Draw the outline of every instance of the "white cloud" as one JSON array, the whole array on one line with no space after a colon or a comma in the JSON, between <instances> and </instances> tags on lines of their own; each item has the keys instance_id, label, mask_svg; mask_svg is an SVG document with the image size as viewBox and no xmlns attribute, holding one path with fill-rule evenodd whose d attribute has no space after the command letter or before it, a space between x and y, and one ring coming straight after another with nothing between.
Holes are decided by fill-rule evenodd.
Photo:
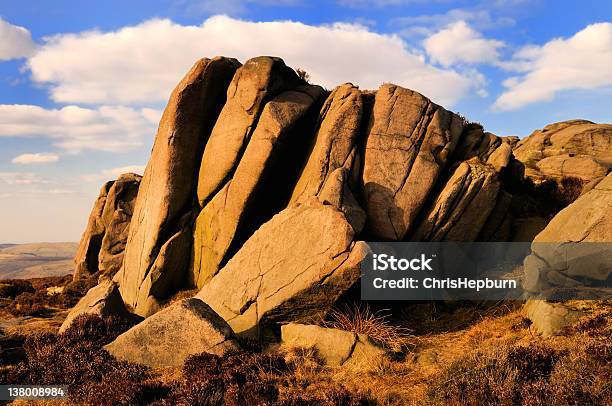
<instances>
[{"instance_id":1,"label":"white cloud","mask_svg":"<svg viewBox=\"0 0 612 406\"><path fill-rule=\"evenodd\" d=\"M117 152L122 152L128 149L142 146L144 136L153 137L155 129L155 110L149 109L137 110L129 107L113 106L103 106L93 109L83 108L76 106L68 106L58 109L47 109L32 105L0 105L0 137L46 137L54 140L54 145L70 153L75 153L84 150L97 150Z\"/></svg>"},{"instance_id":2,"label":"white cloud","mask_svg":"<svg viewBox=\"0 0 612 406\"><path fill-rule=\"evenodd\" d=\"M102 170L101 172L94 174L84 175L81 177L84 181L91 182L105 181L117 179L121 174L128 173L134 173L142 175L147 165L132 165L130 166L126 166L108 169Z\"/></svg>"},{"instance_id":3,"label":"white cloud","mask_svg":"<svg viewBox=\"0 0 612 406\"><path fill-rule=\"evenodd\" d=\"M0 61L5 60L17 59L30 56L36 48L36 44L32 40L30 32L24 27L13 25L6 21L0 18Z\"/></svg>"},{"instance_id":4,"label":"white cloud","mask_svg":"<svg viewBox=\"0 0 612 406\"><path fill-rule=\"evenodd\" d=\"M8 185L29 185L44 184L49 182L39 175L33 173L25 172L0 172L0 182L4 183Z\"/></svg>"},{"instance_id":5,"label":"white cloud","mask_svg":"<svg viewBox=\"0 0 612 406\"><path fill-rule=\"evenodd\" d=\"M27 154L22 154L12 159L11 163L18 164L43 164L57 162L59 159L59 155L52 153L25 153Z\"/></svg>"},{"instance_id":6,"label":"white cloud","mask_svg":"<svg viewBox=\"0 0 612 406\"><path fill-rule=\"evenodd\" d=\"M504 46L504 42L496 40L483 38L483 36L472 28L464 21L459 21L448 26L442 30L426 38L423 44L426 51L432 61L448 67L457 64L467 64L490 63L496 62L499 58L499 53L498 49Z\"/></svg>"},{"instance_id":7,"label":"white cloud","mask_svg":"<svg viewBox=\"0 0 612 406\"><path fill-rule=\"evenodd\" d=\"M49 84L52 100L63 103L122 104L158 105L166 101L170 91L195 60L204 56L226 55L236 57L243 61L257 55L279 55L290 66L306 69L314 82L331 88L348 80L364 88L376 88L384 82L392 82L421 92L442 104L451 105L469 92L474 85L470 78L452 70L433 67L425 62L423 56L409 50L400 36L378 34L361 25L339 23L323 26L313 26L291 21L251 22L223 16L215 16L205 20L201 26L185 26L166 20L152 20L113 32L90 31L77 34L63 34L48 38L39 51L28 62L34 82Z\"/></svg>"},{"instance_id":8,"label":"white cloud","mask_svg":"<svg viewBox=\"0 0 612 406\"><path fill-rule=\"evenodd\" d=\"M513 60L504 66L525 73L525 75L508 78L503 84L507 89L496 101L494 107L501 110L513 110L535 102L552 100L558 92L566 90L577 90L606 88L612 85L612 23L600 23L590 25L570 38L560 38L552 40L542 46L527 46L515 54Z\"/></svg>"}]
</instances>

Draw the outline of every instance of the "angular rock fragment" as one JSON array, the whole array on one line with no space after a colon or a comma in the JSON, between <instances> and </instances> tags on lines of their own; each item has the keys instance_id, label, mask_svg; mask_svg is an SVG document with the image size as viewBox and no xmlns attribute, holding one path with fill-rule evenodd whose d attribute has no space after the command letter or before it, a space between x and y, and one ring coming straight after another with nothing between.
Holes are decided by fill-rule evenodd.
<instances>
[{"instance_id":1,"label":"angular rock fragment","mask_svg":"<svg viewBox=\"0 0 612 406\"><path fill-rule=\"evenodd\" d=\"M575 323L586 314L570 305L559 302L550 302L542 300L530 300L524 305L522 313L531 320L534 330L538 333L545 337L560 335L564 333L566 329Z\"/></svg>"},{"instance_id":2,"label":"angular rock fragment","mask_svg":"<svg viewBox=\"0 0 612 406\"><path fill-rule=\"evenodd\" d=\"M111 343L104 347L111 355L120 360L131 362L155 368L166 367L180 367L189 356L206 353L222 356L227 353L238 350L239 346L231 329L224 320L215 313L210 307L200 300L195 298L189 298L177 302L153 315L119 336Z\"/></svg>"},{"instance_id":3,"label":"angular rock fragment","mask_svg":"<svg viewBox=\"0 0 612 406\"><path fill-rule=\"evenodd\" d=\"M298 138L304 130L302 121L324 92L319 86L302 85L292 90L285 91L266 103L259 117L256 127L244 145L244 151L231 177L222 188L206 205L199 214L195 224L194 239L193 282L200 287L216 274L222 264L227 260L226 256L232 244L243 244L238 232L244 235L247 229L256 227L258 219L251 213L262 209L256 206L264 205L273 206L272 195L283 204L286 198L280 191L280 186L270 190L263 185L277 171L288 171L286 167L278 167L277 163L282 155L287 153L290 144L301 142Z\"/></svg>"},{"instance_id":4,"label":"angular rock fragment","mask_svg":"<svg viewBox=\"0 0 612 406\"><path fill-rule=\"evenodd\" d=\"M68 329L77 317L84 314L98 315L102 318L112 317L133 322L138 321L139 317L129 312L125 306L116 283L107 279L89 290L86 294L69 313L60 328L59 332L61 333Z\"/></svg>"},{"instance_id":5,"label":"angular rock fragment","mask_svg":"<svg viewBox=\"0 0 612 406\"><path fill-rule=\"evenodd\" d=\"M458 116L433 103L418 93L393 85L385 84L377 92L368 130L366 144L362 179L369 231L375 237L388 240L401 240L410 228L444 168L461 135L464 121Z\"/></svg>"},{"instance_id":6,"label":"angular rock fragment","mask_svg":"<svg viewBox=\"0 0 612 406\"><path fill-rule=\"evenodd\" d=\"M360 278L360 263L367 253L367 244L353 241L354 231L341 212L337 209L313 199L306 203L285 209L256 231L220 272L200 290L197 297L208 303L239 335L258 336L262 327L278 323L312 319L325 314L341 294L348 290Z\"/></svg>"},{"instance_id":7,"label":"angular rock fragment","mask_svg":"<svg viewBox=\"0 0 612 406\"><path fill-rule=\"evenodd\" d=\"M289 323L281 327L282 345L289 348L295 347L314 348L321 359L329 366L347 366L358 367L362 369L374 369L387 358L388 352L366 335L333 328L328 328L312 325Z\"/></svg>"},{"instance_id":8,"label":"angular rock fragment","mask_svg":"<svg viewBox=\"0 0 612 406\"><path fill-rule=\"evenodd\" d=\"M444 186L412 237L413 241L475 241L496 204L500 186L496 171L491 167L482 163L479 158L475 157L466 162L461 163Z\"/></svg>"},{"instance_id":9,"label":"angular rock fragment","mask_svg":"<svg viewBox=\"0 0 612 406\"><path fill-rule=\"evenodd\" d=\"M194 198L197 182L197 172L203 150L211 130L225 102L227 88L239 64L235 59L218 57L211 60L203 58L195 64L173 91L162 117L149 162L144 175L134 210L134 223L130 228L123 269L115 277L119 282L124 300L140 314L147 315L153 311L157 301L172 293L155 284L158 280L163 281L163 286L173 286L186 282L184 269L179 269L177 264L190 256L190 244L185 239L171 249L168 244L175 244L177 233L181 234L191 220ZM157 256L162 252L172 256L160 261ZM149 278L152 269L159 273L159 278ZM169 268L159 267L160 263L167 264Z\"/></svg>"}]
</instances>

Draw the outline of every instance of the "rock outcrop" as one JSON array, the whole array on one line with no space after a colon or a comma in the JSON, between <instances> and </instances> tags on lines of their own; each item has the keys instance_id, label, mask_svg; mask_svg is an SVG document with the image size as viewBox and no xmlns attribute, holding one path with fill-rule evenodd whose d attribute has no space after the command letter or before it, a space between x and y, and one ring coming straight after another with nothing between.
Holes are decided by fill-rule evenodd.
<instances>
[{"instance_id":1,"label":"rock outcrop","mask_svg":"<svg viewBox=\"0 0 612 406\"><path fill-rule=\"evenodd\" d=\"M573 120L552 124L534 132L516 144L514 148L514 154L518 160L524 163L526 168L526 175L538 182L546 178L559 179L573 177L588 182L605 176L612 168L612 124L597 124L584 120Z\"/></svg>"},{"instance_id":2,"label":"rock outcrop","mask_svg":"<svg viewBox=\"0 0 612 406\"><path fill-rule=\"evenodd\" d=\"M133 210L141 179L140 175L129 173L121 175L116 181L108 182L103 186L91 212L86 229L81 239L75 258L75 268L74 279L80 279L95 275L103 274L110 277L114 276L121 267L128 236L128 228L132 218Z\"/></svg>"},{"instance_id":3,"label":"rock outcrop","mask_svg":"<svg viewBox=\"0 0 612 406\"><path fill-rule=\"evenodd\" d=\"M388 356L388 351L366 335L333 328L326 328L318 326L292 323L281 326L282 345L289 348L295 347L302 348L314 348L317 354L327 365L332 366L356 367L362 370L374 369L382 363Z\"/></svg>"},{"instance_id":4,"label":"rock outcrop","mask_svg":"<svg viewBox=\"0 0 612 406\"><path fill-rule=\"evenodd\" d=\"M367 247L363 242L354 242L354 231L342 213L337 209L313 199L306 203L285 209L260 228L242 247L228 263L197 295L227 321L238 335L259 336L262 327L279 323L314 319L325 314L338 298L360 278L360 262L367 254Z\"/></svg>"},{"instance_id":5,"label":"rock outcrop","mask_svg":"<svg viewBox=\"0 0 612 406\"><path fill-rule=\"evenodd\" d=\"M220 356L240 348L231 329L224 320L220 317L207 305L199 299L191 298L179 301L153 315L119 336L111 343L103 347L113 356L118 359L155 368L166 367L181 367L187 357L203 353L208 353Z\"/></svg>"},{"instance_id":6,"label":"rock outcrop","mask_svg":"<svg viewBox=\"0 0 612 406\"><path fill-rule=\"evenodd\" d=\"M225 102L227 88L239 64L235 59L217 57L213 59L202 59L195 64L173 91L160 122L159 128L134 209L134 223L130 228L123 268L116 278L120 285L123 298L139 314L145 316L152 314L159 308L159 302L185 283L191 245L191 227L196 189L198 166L210 132Z\"/></svg>"}]
</instances>

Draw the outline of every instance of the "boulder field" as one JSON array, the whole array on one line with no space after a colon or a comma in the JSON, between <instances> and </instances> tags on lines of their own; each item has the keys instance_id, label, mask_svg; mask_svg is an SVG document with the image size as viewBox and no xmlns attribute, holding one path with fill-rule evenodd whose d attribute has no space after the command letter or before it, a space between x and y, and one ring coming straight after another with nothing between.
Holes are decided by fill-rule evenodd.
<instances>
[{"instance_id":1,"label":"boulder field","mask_svg":"<svg viewBox=\"0 0 612 406\"><path fill-rule=\"evenodd\" d=\"M142 178L131 173L105 185L95 203L76 258L76 279L105 273L104 284L86 296L77 313L115 308L148 318L119 338L137 347L147 331L174 341L178 321L185 319L193 329L211 330L213 337L189 348L202 350L226 341L228 350L236 346L232 335L261 337L265 329L276 330L289 323L308 323L320 319L360 278L360 263L368 251L366 241L512 241L515 231L514 212L522 203L524 172L531 177L577 176L586 181L601 181L610 170L611 126L579 121L554 124L519 142L511 137L499 137L409 89L388 83L371 92L346 82L330 91L302 79L278 57L256 57L242 64L230 57L198 60L173 91L161 119L149 161ZM573 204L588 206L592 197L598 200L596 210L610 213L606 181ZM176 293L193 288L197 299L166 307ZM137 356L158 367L166 362L155 353L144 353ZM558 214L576 219L586 210L579 206L576 214ZM122 350L118 344L109 345L118 355ZM99 303L112 297L108 307ZM161 349L169 343L154 342ZM120 296L124 306L115 303Z\"/></svg>"}]
</instances>

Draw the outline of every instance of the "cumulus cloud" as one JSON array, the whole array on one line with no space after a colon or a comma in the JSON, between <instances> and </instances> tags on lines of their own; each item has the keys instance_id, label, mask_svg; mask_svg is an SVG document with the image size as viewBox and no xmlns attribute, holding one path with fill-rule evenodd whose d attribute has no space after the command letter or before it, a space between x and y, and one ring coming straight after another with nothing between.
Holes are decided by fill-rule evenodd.
<instances>
[{"instance_id":1,"label":"cumulus cloud","mask_svg":"<svg viewBox=\"0 0 612 406\"><path fill-rule=\"evenodd\" d=\"M47 109L32 105L0 105L0 137L46 137L54 140L54 146L60 148L69 153L74 153L86 150L96 150L116 152L120 152L143 145L144 136L152 137L155 131L156 119L159 113L151 109L136 109L128 107L114 106L102 106L94 109L84 108L72 105L57 109Z\"/></svg>"},{"instance_id":2,"label":"cumulus cloud","mask_svg":"<svg viewBox=\"0 0 612 406\"><path fill-rule=\"evenodd\" d=\"M376 88L383 82L390 81L419 91L445 105L451 105L467 93L475 86L470 77L449 69L440 69L427 64L423 56L410 50L399 36L378 34L361 25L340 23L322 26L314 26L292 21L258 22L245 21L224 16L215 16L207 19L199 26L184 26L168 20L152 20L112 32L91 31L75 34L63 34L50 37L28 63L34 81L49 85L52 99L57 102L70 103L154 105L163 103L178 80L198 58L205 56L226 55L236 57L243 61L257 55L280 55L288 65L302 68L309 72L313 81L329 88L350 81L364 88Z\"/></svg>"},{"instance_id":3,"label":"cumulus cloud","mask_svg":"<svg viewBox=\"0 0 612 406\"><path fill-rule=\"evenodd\" d=\"M28 57L32 54L36 47L36 45L32 40L30 32L24 27L13 25L6 21L0 18L0 61L5 60L17 59L21 58Z\"/></svg>"},{"instance_id":4,"label":"cumulus cloud","mask_svg":"<svg viewBox=\"0 0 612 406\"><path fill-rule=\"evenodd\" d=\"M438 63L446 67L457 64L467 64L490 63L496 62L499 58L499 49L505 45L502 41L484 38L481 34L468 25L465 21L459 21L448 26L442 30L426 38L423 44L426 51L433 62Z\"/></svg>"},{"instance_id":5,"label":"cumulus cloud","mask_svg":"<svg viewBox=\"0 0 612 406\"><path fill-rule=\"evenodd\" d=\"M59 155L52 153L25 153L27 154L22 154L12 159L11 163L18 164L43 164L57 162L59 159Z\"/></svg>"},{"instance_id":6,"label":"cumulus cloud","mask_svg":"<svg viewBox=\"0 0 612 406\"><path fill-rule=\"evenodd\" d=\"M32 185L48 183L48 181L39 175L33 173L27 172L0 172L0 182L4 183L8 185Z\"/></svg>"},{"instance_id":7,"label":"cumulus cloud","mask_svg":"<svg viewBox=\"0 0 612 406\"><path fill-rule=\"evenodd\" d=\"M118 178L121 174L128 173L135 173L141 175L143 174L146 167L146 165L132 165L130 166L125 166L102 170L101 172L94 174L84 175L81 177L84 181L91 182L95 182L113 180Z\"/></svg>"},{"instance_id":8,"label":"cumulus cloud","mask_svg":"<svg viewBox=\"0 0 612 406\"><path fill-rule=\"evenodd\" d=\"M508 79L503 83L507 89L496 100L494 107L501 110L510 110L517 109L529 104L544 101L552 100L558 92L566 90L578 90L607 88L612 85L612 23L591 24L570 38L560 38L552 40L542 46L528 46L517 52L510 63L504 64L508 68L525 73Z\"/></svg>"}]
</instances>

